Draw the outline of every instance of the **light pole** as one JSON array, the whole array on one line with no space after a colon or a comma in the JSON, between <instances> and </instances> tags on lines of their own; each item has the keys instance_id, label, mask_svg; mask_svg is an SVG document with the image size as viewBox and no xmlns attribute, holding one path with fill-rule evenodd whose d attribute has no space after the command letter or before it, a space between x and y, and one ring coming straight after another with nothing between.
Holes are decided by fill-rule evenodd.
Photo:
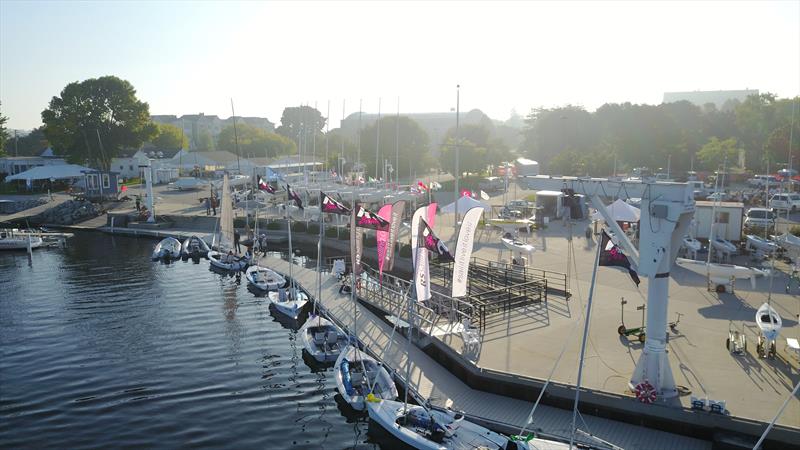
<instances>
[{"instance_id":1,"label":"light pole","mask_svg":"<svg viewBox=\"0 0 800 450\"><path fill-rule=\"evenodd\" d=\"M454 229L457 234L458 228L459 217L458 202L460 200L459 189L459 124L460 102L460 85L457 85L457 94L456 117L455 149L455 180L454 184L455 210Z\"/></svg>"}]
</instances>

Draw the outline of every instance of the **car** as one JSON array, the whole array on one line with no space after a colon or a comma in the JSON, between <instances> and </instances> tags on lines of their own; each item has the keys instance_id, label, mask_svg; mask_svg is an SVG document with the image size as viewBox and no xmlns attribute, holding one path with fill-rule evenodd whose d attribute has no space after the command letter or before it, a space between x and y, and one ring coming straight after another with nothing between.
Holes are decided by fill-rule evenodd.
<instances>
[{"instance_id":1,"label":"car","mask_svg":"<svg viewBox=\"0 0 800 450\"><path fill-rule=\"evenodd\" d=\"M729 195L727 193L723 192L715 192L710 194L706 197L707 202L708 201L726 201L729 199Z\"/></svg>"},{"instance_id":2,"label":"car","mask_svg":"<svg viewBox=\"0 0 800 450\"><path fill-rule=\"evenodd\" d=\"M774 226L775 222L775 215L772 210L765 208L750 208L745 215L744 225L747 227L755 227L768 228Z\"/></svg>"},{"instance_id":3,"label":"car","mask_svg":"<svg viewBox=\"0 0 800 450\"><path fill-rule=\"evenodd\" d=\"M755 176L747 181L750 186L754 187L763 188L768 184L776 186L781 182L777 177L770 175L753 175Z\"/></svg>"},{"instance_id":4,"label":"car","mask_svg":"<svg viewBox=\"0 0 800 450\"><path fill-rule=\"evenodd\" d=\"M782 193L773 195L769 202L769 207L774 210L790 211L793 212L800 208L800 194L793 193L791 194Z\"/></svg>"}]
</instances>

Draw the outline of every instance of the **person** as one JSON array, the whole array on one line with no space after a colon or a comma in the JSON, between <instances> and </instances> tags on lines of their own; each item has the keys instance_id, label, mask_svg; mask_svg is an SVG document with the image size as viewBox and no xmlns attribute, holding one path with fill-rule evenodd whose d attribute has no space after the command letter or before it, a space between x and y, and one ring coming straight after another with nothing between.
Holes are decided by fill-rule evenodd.
<instances>
[{"instance_id":1,"label":"person","mask_svg":"<svg viewBox=\"0 0 800 450\"><path fill-rule=\"evenodd\" d=\"M207 216L209 216L211 212L211 202L210 198L206 198L205 201L206 212Z\"/></svg>"},{"instance_id":2,"label":"person","mask_svg":"<svg viewBox=\"0 0 800 450\"><path fill-rule=\"evenodd\" d=\"M236 249L238 254L239 253L241 252L240 247L240 235L238 231L239 230L234 230L234 246Z\"/></svg>"},{"instance_id":3,"label":"person","mask_svg":"<svg viewBox=\"0 0 800 450\"><path fill-rule=\"evenodd\" d=\"M137 195L135 199L135 206L137 211L141 211L141 200L140 196Z\"/></svg>"},{"instance_id":4,"label":"person","mask_svg":"<svg viewBox=\"0 0 800 450\"><path fill-rule=\"evenodd\" d=\"M213 215L216 216L217 212L216 208L217 204L217 202L216 198L212 193L211 200L211 206L213 211Z\"/></svg>"},{"instance_id":5,"label":"person","mask_svg":"<svg viewBox=\"0 0 800 450\"><path fill-rule=\"evenodd\" d=\"M230 250L226 258L226 263L232 263L235 261L235 257L232 250Z\"/></svg>"},{"instance_id":6,"label":"person","mask_svg":"<svg viewBox=\"0 0 800 450\"><path fill-rule=\"evenodd\" d=\"M261 232L259 239L259 247L265 257L267 254L267 239L265 234Z\"/></svg>"}]
</instances>

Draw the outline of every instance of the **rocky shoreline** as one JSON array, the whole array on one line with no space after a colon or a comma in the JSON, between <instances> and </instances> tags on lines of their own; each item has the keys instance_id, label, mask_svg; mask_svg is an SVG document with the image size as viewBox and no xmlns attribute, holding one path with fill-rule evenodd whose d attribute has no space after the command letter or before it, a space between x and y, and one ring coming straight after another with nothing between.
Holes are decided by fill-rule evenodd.
<instances>
[{"instance_id":1,"label":"rocky shoreline","mask_svg":"<svg viewBox=\"0 0 800 450\"><path fill-rule=\"evenodd\" d=\"M39 224L71 225L98 216L103 212L98 204L93 203L87 200L69 200L59 205L49 209L31 218L31 222Z\"/></svg>"}]
</instances>

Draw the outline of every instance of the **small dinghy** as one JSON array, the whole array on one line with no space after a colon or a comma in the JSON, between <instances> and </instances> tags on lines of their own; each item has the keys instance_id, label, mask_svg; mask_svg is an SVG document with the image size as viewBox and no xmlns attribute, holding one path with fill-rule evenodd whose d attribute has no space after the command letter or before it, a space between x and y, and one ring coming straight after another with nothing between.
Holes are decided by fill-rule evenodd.
<instances>
[{"instance_id":1,"label":"small dinghy","mask_svg":"<svg viewBox=\"0 0 800 450\"><path fill-rule=\"evenodd\" d=\"M263 291L273 291L286 286L286 279L276 272L268 268L256 265L253 265L246 270L246 278L251 285Z\"/></svg>"},{"instance_id":2,"label":"small dinghy","mask_svg":"<svg viewBox=\"0 0 800 450\"><path fill-rule=\"evenodd\" d=\"M277 291L269 291L268 296L271 304L275 306L276 310L292 319L297 320L302 310L308 302L308 298L306 294L297 289L287 290L282 288Z\"/></svg>"},{"instance_id":3,"label":"small dinghy","mask_svg":"<svg viewBox=\"0 0 800 450\"><path fill-rule=\"evenodd\" d=\"M504 246L513 252L530 253L535 252L535 247L532 245L523 242L519 240L516 240L511 238L503 237L502 242Z\"/></svg>"},{"instance_id":4,"label":"small dinghy","mask_svg":"<svg viewBox=\"0 0 800 450\"><path fill-rule=\"evenodd\" d=\"M237 272L245 269L249 263L249 255L238 256L230 252L226 255L216 251L210 251L207 256L212 266L216 268L224 271Z\"/></svg>"},{"instance_id":5,"label":"small dinghy","mask_svg":"<svg viewBox=\"0 0 800 450\"><path fill-rule=\"evenodd\" d=\"M153 260L157 260L162 259L167 261L172 260L179 259L181 255L181 243L176 239L172 237L167 237L161 241L156 245L152 255Z\"/></svg>"},{"instance_id":6,"label":"small dinghy","mask_svg":"<svg viewBox=\"0 0 800 450\"><path fill-rule=\"evenodd\" d=\"M756 323L764 336L769 341L775 341L777 338L782 326L782 320L780 316L768 303L764 303L758 309L755 316Z\"/></svg>"},{"instance_id":7,"label":"small dinghy","mask_svg":"<svg viewBox=\"0 0 800 450\"><path fill-rule=\"evenodd\" d=\"M397 389L391 377L384 367L369 355L353 346L347 346L340 354L335 364L334 375L338 390L345 400L354 410L361 411L366 410L366 398L370 393L377 398L387 400L394 400L398 395Z\"/></svg>"},{"instance_id":8,"label":"small dinghy","mask_svg":"<svg viewBox=\"0 0 800 450\"><path fill-rule=\"evenodd\" d=\"M402 402L390 400L367 401L367 407L370 419L402 442L417 449L434 450L457 449L495 449L499 450L512 448L523 449L568 449L569 445L553 441L534 439L527 441L516 441L467 420L462 413L448 410L430 409L415 405L406 405Z\"/></svg>"},{"instance_id":9,"label":"small dinghy","mask_svg":"<svg viewBox=\"0 0 800 450\"><path fill-rule=\"evenodd\" d=\"M305 351L318 362L323 363L331 363L337 360L341 352L347 345L348 339L345 333L327 319L321 316L313 316L308 319L300 330Z\"/></svg>"},{"instance_id":10,"label":"small dinghy","mask_svg":"<svg viewBox=\"0 0 800 450\"><path fill-rule=\"evenodd\" d=\"M758 251L765 253L771 253L777 250L780 247L774 241L767 240L755 235L746 235L747 243L747 248L754 248Z\"/></svg>"},{"instance_id":11,"label":"small dinghy","mask_svg":"<svg viewBox=\"0 0 800 450\"><path fill-rule=\"evenodd\" d=\"M210 249L206 242L202 239L196 236L192 236L183 241L181 252L183 256L189 258L189 257L194 258L206 257L209 253Z\"/></svg>"}]
</instances>

